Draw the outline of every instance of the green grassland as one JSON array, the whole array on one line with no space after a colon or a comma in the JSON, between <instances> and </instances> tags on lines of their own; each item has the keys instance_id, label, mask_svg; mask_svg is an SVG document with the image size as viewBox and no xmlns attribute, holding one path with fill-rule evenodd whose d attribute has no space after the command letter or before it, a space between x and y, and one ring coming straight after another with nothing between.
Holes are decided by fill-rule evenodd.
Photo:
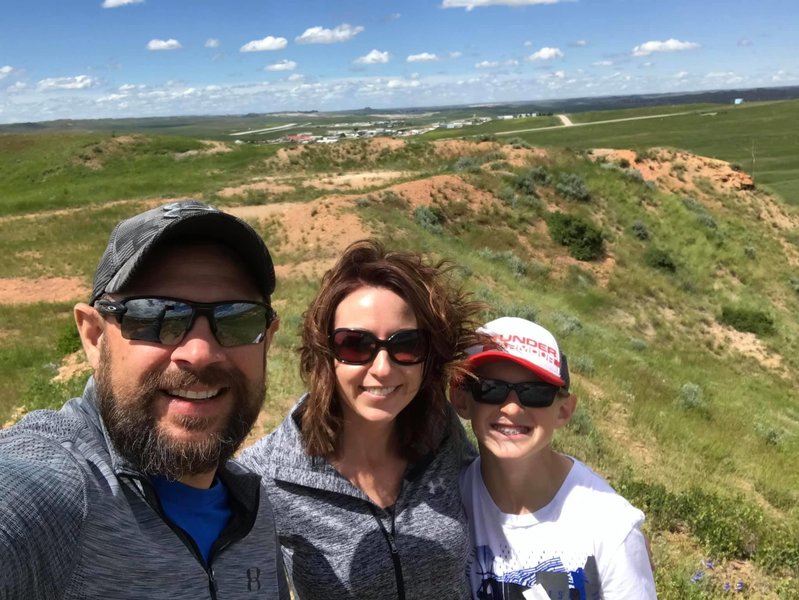
<instances>
[{"instance_id":1,"label":"green grassland","mask_svg":"<svg viewBox=\"0 0 799 600\"><path fill-rule=\"evenodd\" d=\"M683 112L686 107L636 109L629 111L613 111L612 116L607 113L583 113L572 115L573 121L585 125L548 130L543 129L515 134L535 146L564 146L576 149L605 147L641 150L655 146L673 147L735 163L754 176L758 185L766 186L790 203L799 203L799 138L794 134L799 118L799 100L779 102L748 103L737 106L722 105L691 110L688 114L673 114ZM607 123L587 124L593 121L648 116L653 114L670 114L662 119L654 118Z\"/></svg>"},{"instance_id":2,"label":"green grassland","mask_svg":"<svg viewBox=\"0 0 799 600\"><path fill-rule=\"evenodd\" d=\"M568 355L580 409L556 442L562 450L587 461L647 514L647 532L652 540L659 597L669 600L725 598L724 583L745 583L741 597L799 599L799 418L799 279L793 266L799 255L797 231L764 217L766 206L778 206L789 223L799 223L799 207L762 189L790 191L796 183L796 143L786 136L799 102L738 106L709 117L693 114L520 134L528 144L568 147L514 166L501 158L507 146L464 158L441 157L430 142L415 140L400 148L371 154L365 142L308 147L286 164L269 162L274 149L236 145L229 153L180 155L203 147L197 140L158 135L119 144L110 134L0 135L0 248L8 259L0 267L0 278L70 276L89 281L113 223L158 198L193 195L217 202L223 186L271 175L306 177L355 169L411 169L419 176L455 174L496 200L476 208L454 192L438 194L431 206L413 209L399 194L382 190L354 191L347 207L389 244L455 260L457 279L488 306L485 319L508 313L536 320L554 331ZM68 303L0 304L0 423L24 408L56 407L79 391L86 375L54 384L53 376L62 359L79 348ZM739 162L748 171L749 133L758 131L757 189L750 192L721 191L702 183L691 194L676 194L645 183L628 169L587 159L581 148L674 146ZM280 280L274 300L282 321L269 361L268 424L274 426L302 390L296 363L297 327L319 280L298 275ZM575 260L553 238L552 211L578 217L601 232L601 250L594 260ZM265 236L278 266L331 258L329 247L290 247L279 220L253 223ZM300 188L279 200L309 202L317 197ZM743 336L761 355L744 354L734 340ZM272 202L262 194L247 202ZM729 323L755 332L739 333Z\"/></svg>"}]
</instances>

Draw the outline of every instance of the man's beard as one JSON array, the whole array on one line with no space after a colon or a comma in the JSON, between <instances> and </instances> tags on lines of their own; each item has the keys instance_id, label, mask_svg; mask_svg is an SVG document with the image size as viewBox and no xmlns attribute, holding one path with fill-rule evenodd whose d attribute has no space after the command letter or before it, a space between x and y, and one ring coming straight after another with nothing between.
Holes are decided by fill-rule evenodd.
<instances>
[{"instance_id":1,"label":"man's beard","mask_svg":"<svg viewBox=\"0 0 799 600\"><path fill-rule=\"evenodd\" d=\"M236 367L226 368L212 366L196 371L181 370L175 373L150 372L132 392L120 392L113 387L110 355L105 344L101 344L100 364L96 377L99 409L110 438L118 453L142 473L162 476L172 480L178 480L185 476L213 472L235 453L253 426L263 404L265 395L265 380L248 382L244 374ZM234 400L227 419L219 431L209 431L203 439L195 441L174 440L159 424L155 412L155 403L159 390L184 389L198 384L214 387L226 387ZM203 431L210 427L214 420L201 417L179 416L180 425L188 431Z\"/></svg>"}]
</instances>

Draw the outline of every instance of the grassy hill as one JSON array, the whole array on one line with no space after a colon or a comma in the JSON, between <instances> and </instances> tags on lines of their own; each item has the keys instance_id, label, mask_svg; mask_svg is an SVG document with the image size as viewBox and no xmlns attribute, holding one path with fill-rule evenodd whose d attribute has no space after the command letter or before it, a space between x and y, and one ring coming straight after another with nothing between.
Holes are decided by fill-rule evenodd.
<instances>
[{"instance_id":1,"label":"grassy hill","mask_svg":"<svg viewBox=\"0 0 799 600\"><path fill-rule=\"evenodd\" d=\"M86 297L93 270L113 224L120 218L172 198L190 195L218 204L252 222L265 236L279 269L275 304L283 322L269 361L270 389L257 434L271 430L302 391L294 352L301 315L325 270L347 243L371 234L396 247L420 250L456 261L460 282L491 307L485 319L509 313L536 320L554 331L570 358L579 407L571 425L558 439L559 448L588 462L647 514L660 598L722 598L741 581L744 597L799 599L799 473L794 466L799 446L799 274L799 208L756 185L739 166L674 149L705 143L708 155L723 156L735 143L705 140L697 128L720 117L693 116L576 127L478 141L365 140L330 146L274 147L212 144L193 139L143 135L53 134L0 135L0 247L7 258L0 266L0 424L36 407L56 407L80 390L86 377L71 319L71 304ZM748 107L766 139L779 140L794 104ZM778 174L797 169L790 140L770 146L776 179L767 189L791 189ZM767 113L782 105L773 127ZM627 151L587 150L601 147L633 148Z\"/></svg>"}]
</instances>

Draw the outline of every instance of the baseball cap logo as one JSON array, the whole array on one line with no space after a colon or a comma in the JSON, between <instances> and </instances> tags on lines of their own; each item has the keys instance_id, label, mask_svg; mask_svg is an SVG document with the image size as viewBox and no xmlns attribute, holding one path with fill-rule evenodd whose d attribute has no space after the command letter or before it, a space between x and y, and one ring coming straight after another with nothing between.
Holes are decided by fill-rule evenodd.
<instances>
[{"instance_id":1,"label":"baseball cap logo","mask_svg":"<svg viewBox=\"0 0 799 600\"><path fill-rule=\"evenodd\" d=\"M558 350L534 338L530 337L511 334L499 334L493 337L499 348L508 353L530 357L539 357L545 361L559 367L560 365L560 356Z\"/></svg>"}]
</instances>

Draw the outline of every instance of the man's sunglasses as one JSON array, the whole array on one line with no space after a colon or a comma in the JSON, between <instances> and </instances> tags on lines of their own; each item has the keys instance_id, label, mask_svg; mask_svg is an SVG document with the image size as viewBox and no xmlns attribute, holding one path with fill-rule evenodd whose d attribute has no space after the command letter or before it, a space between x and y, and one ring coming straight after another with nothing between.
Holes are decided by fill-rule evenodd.
<instances>
[{"instance_id":1,"label":"man's sunglasses","mask_svg":"<svg viewBox=\"0 0 799 600\"><path fill-rule=\"evenodd\" d=\"M269 305L262 302L237 300L211 303L201 303L166 297L131 297L116 301L102 298L95 303L96 309L103 314L115 317L120 324L122 335L125 339L160 343L169 346L177 346L191 328L199 314L207 317L213 334L220 345L226 347L260 343L264 339L266 330L277 315Z\"/></svg>"},{"instance_id":2,"label":"man's sunglasses","mask_svg":"<svg viewBox=\"0 0 799 600\"><path fill-rule=\"evenodd\" d=\"M428 352L428 338L424 331L418 330L403 330L395 332L385 340L381 340L369 331L354 329L340 328L333 331L329 338L332 351L334 356L338 361L346 364L361 365L367 364L373 360L381 348L385 348L391 360L400 365L410 365L419 363L424 361Z\"/></svg>"},{"instance_id":3,"label":"man's sunglasses","mask_svg":"<svg viewBox=\"0 0 799 600\"><path fill-rule=\"evenodd\" d=\"M541 381L533 381L514 383L494 379L478 378L468 378L462 385L470 390L473 398L476 402L493 405L501 405L505 403L511 391L515 391L522 406L532 408L545 408L553 404L559 390L557 386Z\"/></svg>"}]
</instances>

